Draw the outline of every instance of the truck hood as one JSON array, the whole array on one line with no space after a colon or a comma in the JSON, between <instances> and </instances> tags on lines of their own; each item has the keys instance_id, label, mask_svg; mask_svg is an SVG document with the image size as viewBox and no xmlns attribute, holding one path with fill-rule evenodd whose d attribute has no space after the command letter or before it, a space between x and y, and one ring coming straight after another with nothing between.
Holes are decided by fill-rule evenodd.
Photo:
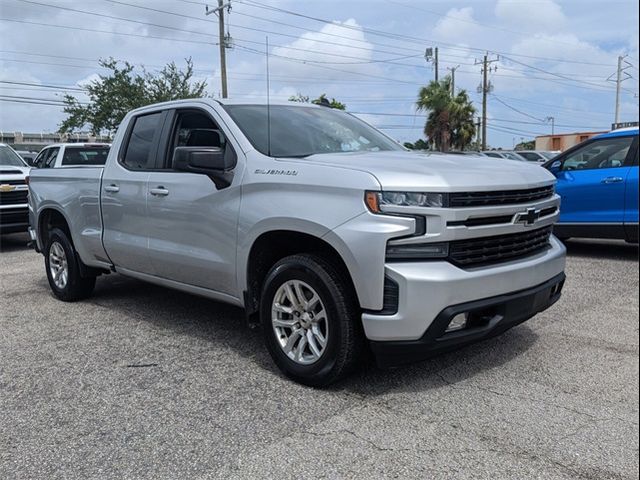
<instances>
[{"instance_id":1,"label":"truck hood","mask_svg":"<svg viewBox=\"0 0 640 480\"><path fill-rule=\"evenodd\" d=\"M30 167L25 167L9 165L4 165L0 164L0 179L14 179L14 177L23 177L27 175L30 171Z\"/></svg>"},{"instance_id":2,"label":"truck hood","mask_svg":"<svg viewBox=\"0 0 640 480\"><path fill-rule=\"evenodd\" d=\"M513 189L534 188L555 183L555 177L539 165L505 159L498 159L489 157L434 153L386 152L363 152L328 154L319 154L306 157L305 161L367 172L376 177L382 188L388 190L433 191L438 192L508 190Z\"/></svg>"}]
</instances>

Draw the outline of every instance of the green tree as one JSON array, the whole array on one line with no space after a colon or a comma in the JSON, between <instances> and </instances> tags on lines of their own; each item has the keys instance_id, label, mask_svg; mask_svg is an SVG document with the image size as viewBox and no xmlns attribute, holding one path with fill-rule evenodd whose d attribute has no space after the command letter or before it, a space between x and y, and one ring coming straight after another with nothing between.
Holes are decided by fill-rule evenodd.
<instances>
[{"instance_id":1,"label":"green tree","mask_svg":"<svg viewBox=\"0 0 640 480\"><path fill-rule=\"evenodd\" d=\"M523 141L519 143L515 146L515 150L534 150L535 148L535 140L531 140L527 141Z\"/></svg>"},{"instance_id":2,"label":"green tree","mask_svg":"<svg viewBox=\"0 0 640 480\"><path fill-rule=\"evenodd\" d=\"M428 86L422 87L419 91L416 106L418 111L427 111L428 115L424 130L430 144L435 146L437 150L445 152L452 146L463 151L472 143L475 132L474 115L476 111L465 90L461 90L455 96L451 96L451 79L448 75L441 81L431 81Z\"/></svg>"},{"instance_id":3,"label":"green tree","mask_svg":"<svg viewBox=\"0 0 640 480\"><path fill-rule=\"evenodd\" d=\"M342 110L346 110L346 104L340 102L334 98L328 99L325 93L322 94L317 98L311 101L309 96L304 95L298 92L296 95L290 96L288 100L294 102L308 103L312 103L318 105L325 103L332 108Z\"/></svg>"},{"instance_id":4,"label":"green tree","mask_svg":"<svg viewBox=\"0 0 640 480\"><path fill-rule=\"evenodd\" d=\"M403 145L407 148L413 150L429 150L429 143L426 141L422 139L418 139L413 143L409 142L405 142Z\"/></svg>"},{"instance_id":5,"label":"green tree","mask_svg":"<svg viewBox=\"0 0 640 480\"><path fill-rule=\"evenodd\" d=\"M186 70L180 70L174 62L167 64L159 73L150 73L143 68L141 73L136 73L132 64L111 58L100 60L100 65L111 71L88 84L86 88L89 101L84 102L71 95L65 95L64 100L65 104L64 111L67 117L59 126L60 133L71 133L89 126L93 134L115 130L129 110L150 104L170 100L201 97L205 94L206 82L192 82L193 72L193 64L190 58L186 60Z\"/></svg>"}]
</instances>

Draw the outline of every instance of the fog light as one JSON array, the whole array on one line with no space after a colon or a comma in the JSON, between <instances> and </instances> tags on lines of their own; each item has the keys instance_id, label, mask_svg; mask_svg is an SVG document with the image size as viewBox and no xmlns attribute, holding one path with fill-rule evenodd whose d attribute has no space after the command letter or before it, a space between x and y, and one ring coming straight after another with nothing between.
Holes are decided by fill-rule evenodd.
<instances>
[{"instance_id":1,"label":"fog light","mask_svg":"<svg viewBox=\"0 0 640 480\"><path fill-rule=\"evenodd\" d=\"M463 313L455 316L451 321L444 333L448 333L461 330L466 327L467 323L468 313Z\"/></svg>"}]
</instances>

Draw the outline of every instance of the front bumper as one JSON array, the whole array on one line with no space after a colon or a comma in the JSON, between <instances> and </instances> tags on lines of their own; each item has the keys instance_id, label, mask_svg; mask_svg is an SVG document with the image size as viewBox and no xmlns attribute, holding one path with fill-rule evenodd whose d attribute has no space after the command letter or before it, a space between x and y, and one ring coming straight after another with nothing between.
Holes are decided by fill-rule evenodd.
<instances>
[{"instance_id":1,"label":"front bumper","mask_svg":"<svg viewBox=\"0 0 640 480\"><path fill-rule=\"evenodd\" d=\"M467 269L462 269L444 261L395 263L386 265L385 274L398 284L398 309L393 315L387 315L376 312L365 312L362 317L365 334L369 340L378 342L397 341L412 341L420 339L431 326L440 313L451 306L497 297L509 292L521 292L540 285L564 273L566 250L562 243L552 236L549 248L532 256L497 265Z\"/></svg>"},{"instance_id":2,"label":"front bumper","mask_svg":"<svg viewBox=\"0 0 640 480\"><path fill-rule=\"evenodd\" d=\"M389 367L425 359L479 341L496 336L521 323L552 306L560 298L566 275L562 273L537 286L521 291L452 306L441 311L420 339L409 341L401 341L371 342L371 346L379 366ZM460 314L469 313L476 319L475 324L461 331L446 332L447 327L453 318Z\"/></svg>"}]
</instances>

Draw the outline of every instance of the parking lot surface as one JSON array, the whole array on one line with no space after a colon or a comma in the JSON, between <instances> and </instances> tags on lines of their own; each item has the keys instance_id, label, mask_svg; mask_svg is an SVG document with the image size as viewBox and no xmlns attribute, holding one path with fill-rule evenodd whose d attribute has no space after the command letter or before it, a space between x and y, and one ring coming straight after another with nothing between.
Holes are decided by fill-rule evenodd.
<instances>
[{"instance_id":1,"label":"parking lot surface","mask_svg":"<svg viewBox=\"0 0 640 480\"><path fill-rule=\"evenodd\" d=\"M0 258L0 479L60 478L460 478L638 478L638 249L620 242L570 242L566 285L563 298L554 307L498 338L432 360L384 372L372 366L327 390L316 390L291 383L275 369L262 343L260 330L248 330L239 309L114 275L99 278L94 298L70 305L54 299L46 281L42 257L25 247L26 237L13 234L2 239Z\"/></svg>"}]
</instances>

